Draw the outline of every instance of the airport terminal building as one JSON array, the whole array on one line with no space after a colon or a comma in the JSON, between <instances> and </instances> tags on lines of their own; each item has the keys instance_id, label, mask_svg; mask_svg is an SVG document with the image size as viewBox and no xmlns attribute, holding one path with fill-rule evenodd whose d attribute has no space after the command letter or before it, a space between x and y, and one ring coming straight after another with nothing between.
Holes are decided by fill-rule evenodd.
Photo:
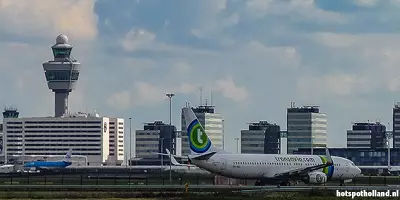
<instances>
[{"instance_id":1,"label":"airport terminal building","mask_svg":"<svg viewBox=\"0 0 400 200\"><path fill-rule=\"evenodd\" d=\"M121 165L124 159L124 120L120 118L101 117L97 114L92 114L79 113L75 114L67 114L61 117L37 117L15 118L4 118L3 126L4 138L4 146L3 150L6 157L22 157L26 162L34 156L58 155L61 160L71 147L72 149L72 156L83 156L87 158L87 165Z\"/></svg>"}]
</instances>

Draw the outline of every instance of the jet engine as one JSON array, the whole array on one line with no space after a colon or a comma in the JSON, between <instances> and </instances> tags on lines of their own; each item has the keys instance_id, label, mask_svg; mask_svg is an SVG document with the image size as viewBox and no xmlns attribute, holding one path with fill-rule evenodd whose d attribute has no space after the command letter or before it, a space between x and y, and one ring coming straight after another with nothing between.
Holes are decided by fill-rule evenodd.
<instances>
[{"instance_id":1,"label":"jet engine","mask_svg":"<svg viewBox=\"0 0 400 200\"><path fill-rule=\"evenodd\" d=\"M304 179L303 181L308 184L308 183L315 184L322 184L327 182L327 177L325 173L319 172L310 172L312 173L308 173L308 174Z\"/></svg>"}]
</instances>

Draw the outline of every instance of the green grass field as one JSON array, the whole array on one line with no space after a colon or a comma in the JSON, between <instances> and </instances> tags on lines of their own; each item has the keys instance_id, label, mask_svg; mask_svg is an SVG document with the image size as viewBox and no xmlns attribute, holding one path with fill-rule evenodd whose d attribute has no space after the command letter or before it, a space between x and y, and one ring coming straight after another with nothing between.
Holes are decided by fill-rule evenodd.
<instances>
[{"instance_id":1,"label":"green grass field","mask_svg":"<svg viewBox=\"0 0 400 200\"><path fill-rule=\"evenodd\" d=\"M260 194L246 195L234 194L236 195L228 194L191 194L173 194L169 193L161 194L151 194L155 197L137 197L137 194L122 193L88 192L77 192L75 193L71 192L65 193L67 192L21 192L15 193L9 192L5 193L0 191L0 199L46 199L50 200L55 199L68 199L81 200L85 199L108 200L129 200L127 199L136 200L162 200L171 199L178 200L182 199L203 200L205 199L210 200L220 200L224 199L235 200L242 200L251 198L251 200L274 200L278 199L285 200L305 200L309 199L314 200L322 200L345 199L352 199L350 198L340 198L336 197L331 194L313 194L297 192L281 193ZM358 199L377 199L375 198L355 198Z\"/></svg>"},{"instance_id":2,"label":"green grass field","mask_svg":"<svg viewBox=\"0 0 400 200\"><path fill-rule=\"evenodd\" d=\"M47 175L45 176L35 176L13 177L0 177L0 185L165 185L169 185L169 177L152 177L145 179L115 179L112 175L107 179L98 179L95 177L88 178L88 176L72 175L68 175L64 176L60 175ZM347 183L347 185L400 185L400 176L386 176L388 177L381 176L369 177L365 177L359 177L354 181L350 183ZM211 177L203 177L185 176L183 177L173 176L172 181L172 185L183 185L188 182L192 185L196 185L213 184L215 180ZM339 182L332 181L327 183L327 185L339 185ZM247 181L247 185L254 185L254 180Z\"/></svg>"}]
</instances>

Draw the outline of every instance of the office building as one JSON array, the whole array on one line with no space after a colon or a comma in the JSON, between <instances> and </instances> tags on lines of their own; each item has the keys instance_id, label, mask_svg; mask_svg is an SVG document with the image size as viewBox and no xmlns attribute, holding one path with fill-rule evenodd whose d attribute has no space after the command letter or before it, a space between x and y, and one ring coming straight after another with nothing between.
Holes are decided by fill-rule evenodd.
<instances>
[{"instance_id":1,"label":"office building","mask_svg":"<svg viewBox=\"0 0 400 200\"><path fill-rule=\"evenodd\" d=\"M120 118L114 118L110 117L109 120L109 156L107 160L107 164L110 165L122 165L124 158L125 154L124 149L124 132L125 134L124 125L124 119Z\"/></svg>"},{"instance_id":2,"label":"office building","mask_svg":"<svg viewBox=\"0 0 400 200\"><path fill-rule=\"evenodd\" d=\"M320 110L318 106L311 106L295 107L293 102L291 107L287 109L287 138L288 154L293 154L294 150L301 148L309 148L312 146L315 148L326 147L327 143L327 115L324 113L320 113Z\"/></svg>"},{"instance_id":3,"label":"office building","mask_svg":"<svg viewBox=\"0 0 400 200\"><path fill-rule=\"evenodd\" d=\"M177 130L176 132L175 145L176 149L175 151L175 155L181 156L182 154L182 132L181 130Z\"/></svg>"},{"instance_id":4,"label":"office building","mask_svg":"<svg viewBox=\"0 0 400 200\"><path fill-rule=\"evenodd\" d=\"M3 155L3 136L4 138L3 133L3 124L0 124L0 155Z\"/></svg>"},{"instance_id":5,"label":"office building","mask_svg":"<svg viewBox=\"0 0 400 200\"><path fill-rule=\"evenodd\" d=\"M25 159L32 156L43 156L47 155L64 157L71 147L72 149L72 156L85 156L89 165L117 165L122 163L124 156L123 144L124 142L124 123L123 119L106 117L102 117L97 114L75 113L77 114L66 114L61 117L37 117L15 118L4 118L4 147L5 155L9 157L21 156Z\"/></svg>"},{"instance_id":6,"label":"office building","mask_svg":"<svg viewBox=\"0 0 400 200\"><path fill-rule=\"evenodd\" d=\"M392 129L393 137L393 147L396 148L400 148L400 102L398 102L394 105L393 112L393 120L392 125L393 125Z\"/></svg>"},{"instance_id":7,"label":"office building","mask_svg":"<svg viewBox=\"0 0 400 200\"><path fill-rule=\"evenodd\" d=\"M285 130L281 130L280 133L280 154L287 154L287 131Z\"/></svg>"},{"instance_id":8,"label":"office building","mask_svg":"<svg viewBox=\"0 0 400 200\"><path fill-rule=\"evenodd\" d=\"M203 105L199 105L201 106L191 108L195 114L199 121L202 125L214 146L218 148L223 149L224 145L224 132L223 127L224 129L223 120L220 113L215 113L215 106ZM188 136L186 130L186 125L183 113L183 110L181 113L181 125L182 129L181 129L184 134L182 134L182 155L184 156L190 154L190 150L188 140Z\"/></svg>"},{"instance_id":9,"label":"office building","mask_svg":"<svg viewBox=\"0 0 400 200\"><path fill-rule=\"evenodd\" d=\"M241 153L248 154L280 154L280 136L281 138L280 126L275 124L271 124L266 121L259 121L261 122L253 123L249 123L249 130L241 130Z\"/></svg>"},{"instance_id":10,"label":"office building","mask_svg":"<svg viewBox=\"0 0 400 200\"><path fill-rule=\"evenodd\" d=\"M166 153L165 149L169 149L174 155L177 149L175 145L176 143L176 127L173 125L166 124L161 121L156 121L153 123L145 123L143 130L136 130L135 139L135 156L138 158L143 158L140 164L146 165L143 163L152 164L160 164L160 160L165 157L153 153L156 152L162 152ZM169 158L168 160L166 156L165 163L163 164L169 163Z\"/></svg>"},{"instance_id":11,"label":"office building","mask_svg":"<svg viewBox=\"0 0 400 200\"><path fill-rule=\"evenodd\" d=\"M354 123L352 127L352 130L348 130L347 133L347 148L382 148L386 147L386 127L378 122L374 123Z\"/></svg>"}]
</instances>

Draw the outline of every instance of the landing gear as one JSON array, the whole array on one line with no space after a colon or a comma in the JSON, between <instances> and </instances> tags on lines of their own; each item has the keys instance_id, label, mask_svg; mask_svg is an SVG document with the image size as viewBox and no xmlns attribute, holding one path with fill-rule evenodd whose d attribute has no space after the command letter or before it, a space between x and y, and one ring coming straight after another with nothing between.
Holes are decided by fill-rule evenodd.
<instances>
[{"instance_id":1,"label":"landing gear","mask_svg":"<svg viewBox=\"0 0 400 200\"><path fill-rule=\"evenodd\" d=\"M265 186L266 185L265 181L261 180L257 180L255 183L255 186Z\"/></svg>"},{"instance_id":2,"label":"landing gear","mask_svg":"<svg viewBox=\"0 0 400 200\"><path fill-rule=\"evenodd\" d=\"M290 186L291 185L290 181L285 181L283 182L282 182L278 185L281 186Z\"/></svg>"},{"instance_id":3,"label":"landing gear","mask_svg":"<svg viewBox=\"0 0 400 200\"><path fill-rule=\"evenodd\" d=\"M340 186L344 186L344 180L340 180Z\"/></svg>"}]
</instances>

